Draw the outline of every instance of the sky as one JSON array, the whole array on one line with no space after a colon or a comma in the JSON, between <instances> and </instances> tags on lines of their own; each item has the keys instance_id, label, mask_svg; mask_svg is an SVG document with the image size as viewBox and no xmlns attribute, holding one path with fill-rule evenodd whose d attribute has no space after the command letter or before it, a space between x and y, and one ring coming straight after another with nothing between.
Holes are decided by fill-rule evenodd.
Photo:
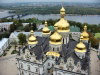
<instances>
[{"instance_id":1,"label":"sky","mask_svg":"<svg viewBox=\"0 0 100 75\"><path fill-rule=\"evenodd\" d=\"M60 1L67 2L100 2L100 0L0 0L0 3L10 3L23 2L62 2Z\"/></svg>"}]
</instances>

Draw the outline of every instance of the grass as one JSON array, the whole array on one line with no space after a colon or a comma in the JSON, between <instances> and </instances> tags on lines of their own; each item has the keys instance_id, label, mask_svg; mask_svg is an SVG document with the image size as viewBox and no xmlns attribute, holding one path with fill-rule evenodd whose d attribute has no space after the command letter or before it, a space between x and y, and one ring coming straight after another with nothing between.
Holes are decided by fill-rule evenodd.
<instances>
[{"instance_id":1,"label":"grass","mask_svg":"<svg viewBox=\"0 0 100 75\"><path fill-rule=\"evenodd\" d=\"M95 38L99 38L100 40L100 33L95 33Z\"/></svg>"}]
</instances>

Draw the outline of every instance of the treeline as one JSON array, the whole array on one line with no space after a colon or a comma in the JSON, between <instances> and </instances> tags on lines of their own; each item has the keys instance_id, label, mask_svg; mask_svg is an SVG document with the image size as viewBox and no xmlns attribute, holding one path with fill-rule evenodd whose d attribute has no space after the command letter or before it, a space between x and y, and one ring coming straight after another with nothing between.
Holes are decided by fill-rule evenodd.
<instances>
[{"instance_id":1,"label":"treeline","mask_svg":"<svg viewBox=\"0 0 100 75\"><path fill-rule=\"evenodd\" d=\"M44 6L40 7L26 6L28 7L24 6L23 7L19 7L11 8L9 9L14 11L10 11L10 13L21 14L59 14L59 9L60 11L61 6ZM68 14L73 14L86 15L100 15L100 8L86 7L70 6L65 6L66 12Z\"/></svg>"}]
</instances>

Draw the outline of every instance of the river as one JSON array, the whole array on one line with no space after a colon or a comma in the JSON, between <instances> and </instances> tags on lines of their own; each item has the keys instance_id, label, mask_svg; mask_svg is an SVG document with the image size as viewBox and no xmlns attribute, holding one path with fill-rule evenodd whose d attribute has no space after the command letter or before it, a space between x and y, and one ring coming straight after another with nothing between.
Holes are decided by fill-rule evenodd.
<instances>
[{"instance_id":1,"label":"river","mask_svg":"<svg viewBox=\"0 0 100 75\"><path fill-rule=\"evenodd\" d=\"M68 20L70 20L83 23L94 24L100 24L100 15L82 15L84 16L78 15L67 15L64 17ZM53 20L61 18L60 17L60 15L58 14L54 14L46 15L34 14L32 15L28 15L24 17L22 17L22 19L33 18L34 17L40 20L44 20L53 19Z\"/></svg>"},{"instance_id":2,"label":"river","mask_svg":"<svg viewBox=\"0 0 100 75\"><path fill-rule=\"evenodd\" d=\"M100 24L100 15L82 15L84 16L78 15L67 15L64 17L68 20L70 20L83 23L94 24ZM40 20L44 20L53 19L53 20L61 18L60 17L60 15L58 14L51 14L47 15L46 13L46 15L36 14L31 14L33 15L28 15L21 18L22 19L34 18L34 17ZM0 11L0 18L1 18L12 15L13 14L9 14L8 11Z\"/></svg>"}]
</instances>

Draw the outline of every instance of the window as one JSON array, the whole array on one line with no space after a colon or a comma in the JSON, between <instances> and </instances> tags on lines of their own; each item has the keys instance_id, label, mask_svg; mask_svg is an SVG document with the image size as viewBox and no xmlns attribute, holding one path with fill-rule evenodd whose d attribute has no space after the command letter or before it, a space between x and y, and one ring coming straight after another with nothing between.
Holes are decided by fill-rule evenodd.
<instances>
[{"instance_id":1,"label":"window","mask_svg":"<svg viewBox=\"0 0 100 75\"><path fill-rule=\"evenodd\" d=\"M36 68L36 72L38 72L38 68Z\"/></svg>"},{"instance_id":2,"label":"window","mask_svg":"<svg viewBox=\"0 0 100 75\"><path fill-rule=\"evenodd\" d=\"M30 65L28 65L28 70L30 70Z\"/></svg>"},{"instance_id":3,"label":"window","mask_svg":"<svg viewBox=\"0 0 100 75\"><path fill-rule=\"evenodd\" d=\"M21 68L23 68L23 64L21 64Z\"/></svg>"},{"instance_id":4,"label":"window","mask_svg":"<svg viewBox=\"0 0 100 75\"><path fill-rule=\"evenodd\" d=\"M22 70L21 75L24 75L24 72Z\"/></svg>"},{"instance_id":5,"label":"window","mask_svg":"<svg viewBox=\"0 0 100 75\"><path fill-rule=\"evenodd\" d=\"M50 63L48 63L48 66L50 66Z\"/></svg>"},{"instance_id":6,"label":"window","mask_svg":"<svg viewBox=\"0 0 100 75\"><path fill-rule=\"evenodd\" d=\"M54 47L53 50L54 52Z\"/></svg>"}]
</instances>

